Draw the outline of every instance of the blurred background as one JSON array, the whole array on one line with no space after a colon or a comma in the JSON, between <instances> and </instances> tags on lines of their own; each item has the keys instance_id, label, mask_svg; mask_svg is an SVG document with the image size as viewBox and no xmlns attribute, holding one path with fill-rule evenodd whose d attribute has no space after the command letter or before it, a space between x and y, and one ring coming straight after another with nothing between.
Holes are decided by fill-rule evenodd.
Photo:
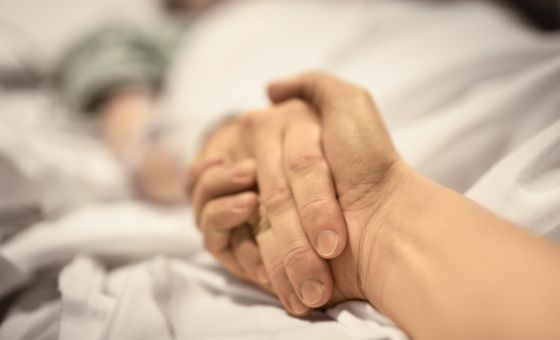
<instances>
[{"instance_id":1,"label":"blurred background","mask_svg":"<svg viewBox=\"0 0 560 340\"><path fill-rule=\"evenodd\" d=\"M19 228L45 216L57 216L74 207L93 201L135 196L166 204L184 202L184 172L189 159L196 153L196 139L208 121L215 120L226 111L237 112L243 109L266 104L262 88L270 79L311 67L340 69L351 78L354 71L343 70L350 57L342 50L356 48L360 33L352 27L352 11L378 2L387 8L384 1L324 1L320 14L314 15L318 1L302 0L298 6L288 0L281 6L278 1L263 1L256 6L245 0L0 0L0 188L0 223L6 226L0 233L10 236ZM505 0L491 2L527 27L531 34L543 37L555 35L560 22L559 0ZM442 3L455 3L469 9L468 1L444 0L417 0L435 8ZM348 38L350 45L332 52L333 41ZM398 25L398 16L392 17L390 10L380 21ZM383 92L390 88L390 76L378 90L383 104ZM478 19L474 13L470 19L474 31ZM298 37L298 30L306 32L305 37ZM184 82L182 76L193 80Z\"/></svg>"},{"instance_id":2,"label":"blurred background","mask_svg":"<svg viewBox=\"0 0 560 340\"><path fill-rule=\"evenodd\" d=\"M69 46L86 33L109 21L117 21L134 22L145 26L161 18L163 5L158 1L148 0L131 1L133 0L116 1L112 0L86 1L57 0L41 1L25 0L21 1L1 0L0 5L0 35L3 47L0 63L4 80L11 69L24 65L42 73L48 72L54 65Z\"/></svg>"},{"instance_id":3,"label":"blurred background","mask_svg":"<svg viewBox=\"0 0 560 340\"><path fill-rule=\"evenodd\" d=\"M160 20L165 20L166 13L173 11L188 11L196 7L202 7L213 0L184 1L180 0L99 0L95 1L79 0L47 0L43 1L25 0L0 0L0 37L3 47L0 57L0 65L4 75L9 67L13 67L22 62L38 67L43 71L51 67L69 45L85 33L94 29L104 23L124 21L148 26ZM535 24L544 29L553 29L559 26L558 2L547 0L508 0ZM18 61L12 60L15 56L7 54L6 45L13 51L18 51L17 57L23 59Z\"/></svg>"},{"instance_id":4,"label":"blurred background","mask_svg":"<svg viewBox=\"0 0 560 340\"><path fill-rule=\"evenodd\" d=\"M360 51L376 40L375 35L394 37L395 41L406 42L407 34L395 35L392 27L399 27L400 7L408 7L407 1L366 1L294 1L200 0L0 0L0 188L0 239L8 237L34 221L59 216L85 203L134 197L164 204L184 203L184 174L188 161L195 155L199 137L210 123L225 114L267 104L263 88L271 79L314 67L325 68L361 82L377 93L386 112L409 110L401 104L395 106L382 95L390 92L392 79L401 76L420 77L397 67L389 73L371 71L381 80L361 76L373 59L358 67L346 66L362 59L352 57L347 51ZM531 35L540 40L555 35L560 22L559 0L505 0L487 1L494 12L498 8L526 28L519 36ZM469 17L464 29L474 31L465 35L466 47L484 27L485 16L472 9L472 1L442 0L410 0L411 7L434 9L433 27L445 27L446 7L465 8L463 17ZM360 17L356 14L368 6L385 10L379 18ZM447 37L441 36L429 43L448 44ZM373 31L375 24L384 29L368 36L361 32ZM464 190L466 184L445 183ZM499 40L500 29L491 33ZM446 57L457 60L450 51ZM418 52L417 59L427 58Z\"/></svg>"}]
</instances>

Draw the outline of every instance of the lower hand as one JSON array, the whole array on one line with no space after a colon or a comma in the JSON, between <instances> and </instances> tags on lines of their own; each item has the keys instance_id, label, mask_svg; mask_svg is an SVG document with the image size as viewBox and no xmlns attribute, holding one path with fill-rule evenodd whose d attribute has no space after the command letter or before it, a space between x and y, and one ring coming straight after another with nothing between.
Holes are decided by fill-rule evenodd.
<instances>
[{"instance_id":1,"label":"lower hand","mask_svg":"<svg viewBox=\"0 0 560 340\"><path fill-rule=\"evenodd\" d=\"M330 173L321 150L321 135L316 115L310 113L310 108L301 102L294 101L271 109L251 112L237 119L212 137L193 167L192 200L196 215L204 232L208 247L216 255L217 250L231 244L231 237L225 237L222 227L222 243L218 244L215 238L210 238L207 220L213 221L220 214L204 207L217 205L216 200L223 195L230 195L236 192L219 185L223 190L219 196L202 184L203 173L210 173L212 169L219 169L219 164L231 164L234 160L249 156L256 159L260 202L270 221L270 229L258 235L257 239L263 261L272 287L285 307L294 314L302 315L308 312L308 307L319 307L325 305L331 298L334 286L328 265L324 259L338 256L344 249L346 242L346 228L336 197ZM241 265L232 265L236 257L229 255L227 261L223 255L216 257L234 273L239 273ZM251 213L239 213L238 224ZM219 182L215 179L204 182ZM235 228L230 224L226 229Z\"/></svg>"}]
</instances>

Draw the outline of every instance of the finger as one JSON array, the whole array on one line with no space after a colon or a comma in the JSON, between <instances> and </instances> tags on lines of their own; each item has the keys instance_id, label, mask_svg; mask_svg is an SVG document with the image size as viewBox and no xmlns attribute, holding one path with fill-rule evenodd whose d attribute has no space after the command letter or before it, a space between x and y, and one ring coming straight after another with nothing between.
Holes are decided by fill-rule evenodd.
<instances>
[{"instance_id":1,"label":"finger","mask_svg":"<svg viewBox=\"0 0 560 340\"><path fill-rule=\"evenodd\" d=\"M201 228L204 238L205 246L212 255L233 274L243 278L244 271L237 261L231 250L230 243L230 234L233 229L244 223L253 213L257 207L257 198L255 193L251 192L246 192L239 194L216 199L209 202L204 208L201 217Z\"/></svg>"},{"instance_id":2,"label":"finger","mask_svg":"<svg viewBox=\"0 0 560 340\"><path fill-rule=\"evenodd\" d=\"M228 235L231 230L243 224L254 212L258 205L257 195L253 192L244 192L237 194L219 198L212 200L206 204L201 215L201 229L205 237L207 232L213 232L217 235ZM229 242L220 242L221 247L211 249L220 249L227 246Z\"/></svg>"},{"instance_id":3,"label":"finger","mask_svg":"<svg viewBox=\"0 0 560 340\"><path fill-rule=\"evenodd\" d=\"M295 98L300 98L318 108L331 108L341 103L337 99L342 97L346 98L356 92L357 88L356 86L333 76L322 72L311 71L289 78L272 82L268 88L269 97L274 103L278 103Z\"/></svg>"},{"instance_id":4,"label":"finger","mask_svg":"<svg viewBox=\"0 0 560 340\"><path fill-rule=\"evenodd\" d=\"M315 308L319 307L328 301L332 292L333 284L329 268L326 262L313 250L301 225L296 205L283 170L282 155L282 143L283 121L275 119L282 116L280 112L272 111L262 117L254 133L254 144L261 204L264 206L281 251L283 264L290 282L298 297L306 306ZM286 301L290 296L282 296Z\"/></svg>"},{"instance_id":5,"label":"finger","mask_svg":"<svg viewBox=\"0 0 560 340\"><path fill-rule=\"evenodd\" d=\"M311 71L287 79L274 82L270 84L268 90L270 99L276 103L295 98L300 98L315 108L316 113L320 115L325 137L342 141L354 135L349 141L350 146L354 140L365 141L368 147L383 139L373 134L376 127L383 125L372 98L366 89L325 73ZM361 140L355 135L366 138Z\"/></svg>"},{"instance_id":6,"label":"finger","mask_svg":"<svg viewBox=\"0 0 560 340\"><path fill-rule=\"evenodd\" d=\"M207 202L216 197L227 195L250 189L255 185L256 177L256 166L254 160L247 159L242 161L238 162L231 166L213 166L201 174L192 196L192 205L198 223L202 209Z\"/></svg>"},{"instance_id":7,"label":"finger","mask_svg":"<svg viewBox=\"0 0 560 340\"><path fill-rule=\"evenodd\" d=\"M337 192L344 192L353 187L360 186L366 187L372 183L363 183L364 178L371 178L372 173L379 173L379 180L383 180L382 176L387 173L386 169L391 167L398 159L397 153L386 130L369 92L365 89L321 72L308 72L288 79L275 82L269 85L269 95L272 101L281 102L291 98L300 98L312 105L320 116L322 131L322 144L336 184ZM373 162L366 155L391 155L391 157L382 157L379 161ZM348 164L363 164L364 166L349 167Z\"/></svg>"},{"instance_id":8,"label":"finger","mask_svg":"<svg viewBox=\"0 0 560 340\"><path fill-rule=\"evenodd\" d=\"M189 169L187 176L187 181L186 186L187 192L189 197L191 197L195 186L200 176L200 174L210 167L217 165L223 164L223 159L219 156L213 156L200 161L194 163Z\"/></svg>"},{"instance_id":9,"label":"finger","mask_svg":"<svg viewBox=\"0 0 560 340\"><path fill-rule=\"evenodd\" d=\"M267 273L261 258L259 250L253 237L247 225L245 225L233 230L231 238L231 247L235 258L247 276L251 281L256 282L260 285L267 285L269 281Z\"/></svg>"},{"instance_id":10,"label":"finger","mask_svg":"<svg viewBox=\"0 0 560 340\"><path fill-rule=\"evenodd\" d=\"M282 304L286 310L295 315L300 316L306 315L310 312L309 308L302 304L294 290L293 290L284 267L281 253L279 251L277 241L276 243L272 228L258 235L257 236L257 241L263 262L268 274L273 289Z\"/></svg>"},{"instance_id":11,"label":"finger","mask_svg":"<svg viewBox=\"0 0 560 340\"><path fill-rule=\"evenodd\" d=\"M324 258L331 259L340 255L346 246L347 238L347 230L343 215L337 199L331 173L322 151L321 144L321 132L318 120L309 107L299 105L295 107L298 111L288 112L290 117L284 136L284 170L287 175L288 181L298 209L301 222L309 240L316 252Z\"/></svg>"}]
</instances>

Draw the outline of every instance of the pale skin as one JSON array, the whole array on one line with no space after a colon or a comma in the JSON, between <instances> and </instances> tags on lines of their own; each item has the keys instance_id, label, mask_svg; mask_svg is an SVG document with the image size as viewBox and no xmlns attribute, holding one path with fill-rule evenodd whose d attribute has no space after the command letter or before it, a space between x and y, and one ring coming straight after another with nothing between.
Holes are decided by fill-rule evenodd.
<instances>
[{"instance_id":1,"label":"pale skin","mask_svg":"<svg viewBox=\"0 0 560 340\"><path fill-rule=\"evenodd\" d=\"M313 136L313 128L321 131L322 156L297 156L305 172L325 159L347 232L346 245L341 254L327 261L332 278L332 290L327 303L353 299L366 300L390 317L414 339L560 339L560 248L493 214L460 194L420 176L399 157L368 93L359 87L321 73L309 73L273 84L269 90L271 99L283 109L274 109L255 120L253 115L231 124L244 126L242 139L233 132L221 142L230 149L212 149L212 140L201 155L194 172L197 179L193 186L195 192L212 175L226 190L213 189L211 196L198 193L198 210L202 230L211 249L229 249L237 265L245 259L245 253L238 243L228 243L237 229L257 208L259 201L253 186L256 178L260 196L271 173L282 171L290 178L289 167L274 168L275 161L268 160L265 166L259 165L263 160L254 148L264 146L250 143L259 130L269 126L260 118L297 112L302 124L287 124L280 138L282 160L289 159L299 150L305 150L310 143L299 138ZM267 263L270 253L283 254L285 232L292 233L313 245L309 232L295 232L287 225L275 227L265 200L261 199L261 223L271 222L272 228L261 230L249 256L255 264L262 261L272 282L276 274ZM295 314L306 314L308 306L298 293L292 278L276 282L271 287L289 311ZM242 160L249 170L243 183L234 190L232 173ZM313 182L288 179L289 193L300 192ZM245 195L237 210L212 202L230 202ZM211 229L228 246L212 248ZM300 204L284 205L283 210L292 210L304 221ZM211 221L234 219L237 224L219 228ZM295 293L301 304L290 304L291 300L283 295ZM294 261L276 261L285 266L295 265ZM239 276L248 277L248 273L240 266ZM228 154L229 161L219 160L221 155ZM209 153L215 160L204 162ZM253 252L258 246L260 258ZM284 282L289 288L278 288ZM222 134L219 130L214 138Z\"/></svg>"},{"instance_id":2,"label":"pale skin","mask_svg":"<svg viewBox=\"0 0 560 340\"><path fill-rule=\"evenodd\" d=\"M147 142L142 140L142 131L147 126L154 115L155 98L149 90L141 86L128 86L115 91L99 110L103 135L104 139L114 152L116 156L126 162L130 152L137 152L134 169L131 169L133 180L142 194L151 199L161 203L179 203L184 201L185 196L183 188L184 174L182 169L172 154L156 142Z\"/></svg>"}]
</instances>

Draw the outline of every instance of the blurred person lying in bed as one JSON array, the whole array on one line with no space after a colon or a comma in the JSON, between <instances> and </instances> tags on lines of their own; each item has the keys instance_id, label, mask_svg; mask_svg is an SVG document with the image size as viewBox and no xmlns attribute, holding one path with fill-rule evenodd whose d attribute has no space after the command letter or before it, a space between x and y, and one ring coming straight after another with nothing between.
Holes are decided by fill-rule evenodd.
<instances>
[{"instance_id":1,"label":"blurred person lying in bed","mask_svg":"<svg viewBox=\"0 0 560 340\"><path fill-rule=\"evenodd\" d=\"M185 27L220 1L210 0L166 0L161 2L168 8L167 20L154 27L144 27L128 23L108 22L76 41L61 59L55 74L56 84L63 102L72 110L96 118L100 135L129 170L139 194L158 202L172 204L184 201L185 161L178 150L172 150L165 144L166 134L173 130L158 111L157 105L165 79L168 65L172 60L176 45L185 31Z\"/></svg>"},{"instance_id":2,"label":"blurred person lying in bed","mask_svg":"<svg viewBox=\"0 0 560 340\"><path fill-rule=\"evenodd\" d=\"M156 25L157 30L128 23L118 23L108 22L77 41L67 52L60 61L56 74L56 83L63 101L73 111L95 117L97 122L98 132L129 170L139 194L162 203L178 203L184 200L184 162L161 143L161 135L166 133L166 129L157 112L156 102L164 80L164 76L174 50L174 46L183 33L184 29L183 14L191 21L211 5L213 1L201 0L163 1L169 11L168 21ZM172 16L178 14L178 20Z\"/></svg>"}]
</instances>

